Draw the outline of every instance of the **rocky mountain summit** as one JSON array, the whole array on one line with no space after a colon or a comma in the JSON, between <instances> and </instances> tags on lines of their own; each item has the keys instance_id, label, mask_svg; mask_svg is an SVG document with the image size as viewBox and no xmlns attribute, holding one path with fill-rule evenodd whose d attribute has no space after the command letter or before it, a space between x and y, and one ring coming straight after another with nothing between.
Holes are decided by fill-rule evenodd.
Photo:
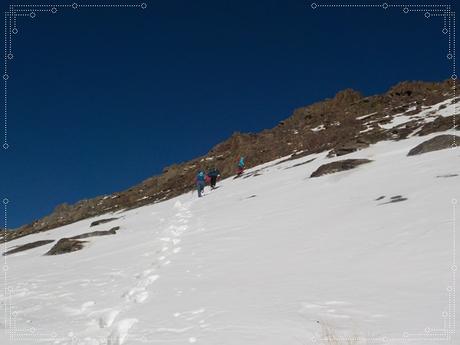
<instances>
[{"instance_id":1,"label":"rocky mountain summit","mask_svg":"<svg viewBox=\"0 0 460 345\"><path fill-rule=\"evenodd\" d=\"M290 156L296 158L313 153L328 151L328 157L342 156L383 140L399 140L415 135L424 135L459 127L455 123L454 114L442 113L447 106L458 101L454 96L454 83L450 80L438 83L420 82L403 82L393 87L384 94L367 97L356 91L349 89L337 93L334 98L315 103L295 110L291 116L273 128L257 133L234 133L230 138L211 149L207 155L179 164L166 167L160 175L154 176L127 190L108 195L80 201L72 205L64 204L57 206L51 214L13 231L4 232L3 237L7 241L33 233L45 231L97 215L141 206L162 201L187 192L194 188L194 178L197 170L216 166L220 169L223 179L235 174L235 166L240 155L245 156L249 168L283 157Z\"/></svg>"}]
</instances>

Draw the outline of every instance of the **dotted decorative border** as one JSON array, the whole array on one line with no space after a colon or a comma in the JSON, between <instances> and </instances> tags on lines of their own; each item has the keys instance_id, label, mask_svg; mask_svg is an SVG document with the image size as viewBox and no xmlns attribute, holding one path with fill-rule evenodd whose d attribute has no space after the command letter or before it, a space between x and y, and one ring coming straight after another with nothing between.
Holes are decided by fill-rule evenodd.
<instances>
[{"instance_id":1,"label":"dotted decorative border","mask_svg":"<svg viewBox=\"0 0 460 345\"><path fill-rule=\"evenodd\" d=\"M9 5L9 9L4 12L4 64L3 68L4 72L2 78L4 82L4 103L3 126L4 137L2 147L5 151L11 147L8 141L8 81L11 76L8 69L10 61L14 59L13 46L14 37L19 34L18 25L18 18L26 17L32 20L42 14L50 14L55 15L68 10L74 11L79 9L90 8L101 8L105 9L110 8L132 8L145 10L147 7L147 3L133 4L83 4L73 3L71 4L21 4Z\"/></svg>"},{"instance_id":2,"label":"dotted decorative border","mask_svg":"<svg viewBox=\"0 0 460 345\"><path fill-rule=\"evenodd\" d=\"M74 4L52 4L48 5L38 4L10 5L9 10L5 12L4 29L5 34L4 55L4 141L2 147L6 150L10 147L8 143L8 80L10 76L8 72L9 61L14 59L13 48L13 37L19 33L18 26L18 17L28 17L32 19L39 14L46 13L57 14L62 9L69 9L76 10L80 8L139 8L144 9L148 6L144 3L131 5L127 4ZM416 341L450 341L456 330L456 273L457 269L456 260L456 210L457 200L452 198L453 232L453 256L451 265L452 275L452 283L447 287L448 297L448 308L442 312L443 328L426 328L422 331L415 333L404 332L401 337L363 337L357 336L334 338L338 341L353 342L369 341L373 342ZM456 98L456 32L455 11L451 11L451 5L447 4L416 5L412 4L399 5L384 3L379 5L373 4L323 4L313 3L309 6L314 10L324 8L379 8L384 10L393 9L402 9L403 14L414 13L422 13L428 19L432 17L443 17L443 23L442 33L448 36L448 51L446 56L452 65L452 73L451 78L454 82L453 93ZM5 326L9 333L11 340L51 340L56 338L56 333L41 332L34 328L26 329L16 329L16 316L11 301L13 290L7 283L7 276L8 268L6 255L3 263L4 279L4 294L5 298L4 309ZM4 208L4 253L6 250L6 233L8 226L8 208L9 200L5 197L2 201ZM457 104L454 105L453 128L456 127ZM315 342L328 339L312 338L311 340ZM457 146L454 138L453 147Z\"/></svg>"},{"instance_id":3,"label":"dotted decorative border","mask_svg":"<svg viewBox=\"0 0 460 345\"><path fill-rule=\"evenodd\" d=\"M4 307L4 315L5 329L8 319L8 315L11 315L10 310L10 305L8 296L11 294L8 290L7 279L7 274L8 268L6 256L5 255L4 260L2 267L4 274L4 294L5 298ZM3 228L4 243L3 244L3 252L5 252L7 248L6 245L6 234L8 226L8 209L9 199L5 197L2 201L4 213Z\"/></svg>"},{"instance_id":4,"label":"dotted decorative border","mask_svg":"<svg viewBox=\"0 0 460 345\"><path fill-rule=\"evenodd\" d=\"M4 62L3 66L4 72L2 76L4 83L4 116L3 120L4 138L2 148L7 151L10 147L8 140L8 82L11 76L9 72L9 66L14 58L13 43L19 32L18 26L19 22L18 18L26 17L30 19L33 19L43 14L57 15L66 10L70 11L74 11L85 8L103 8L101 9L114 8L125 9L129 8L145 10L147 7L147 3L131 4L83 4L74 3L70 4L20 4L10 5L8 10L4 12ZM25 329L21 329L17 328L16 323L17 315L12 304L12 299L14 288L8 284L8 274L9 267L7 263L7 256L4 256L4 260L2 268L4 275L4 320L5 330L9 336L10 340L49 341L55 340L57 336L56 332L49 332L33 327ZM8 226L8 206L10 201L7 197L2 200L4 208L3 237L3 242L4 252L8 251L6 238Z\"/></svg>"},{"instance_id":5,"label":"dotted decorative border","mask_svg":"<svg viewBox=\"0 0 460 345\"><path fill-rule=\"evenodd\" d=\"M447 341L451 341L456 332L456 272L458 268L456 262L456 209L457 199L452 199L452 248L453 254L450 266L451 272L451 282L446 288L448 297L447 308L441 312L443 328L436 328L426 327L424 330L412 332L403 332L402 337L374 337L370 336L362 337L341 337L333 338L339 342L354 343L363 341L372 342L399 342L430 341L434 342ZM322 4L314 2L310 4L312 10L335 8L365 8L382 9L387 11L396 9L406 15L410 13L415 13L422 14L427 19L434 17L443 17L442 33L447 36L448 46L446 58L451 64L452 72L450 77L453 81L453 99L457 97L456 82L457 78L456 69L456 16L451 4L392 4L385 2L381 4ZM455 102L452 119L453 131L456 127L457 105ZM329 339L313 337L312 341L326 341ZM456 139L454 134L453 137L452 148L456 147Z\"/></svg>"}]
</instances>

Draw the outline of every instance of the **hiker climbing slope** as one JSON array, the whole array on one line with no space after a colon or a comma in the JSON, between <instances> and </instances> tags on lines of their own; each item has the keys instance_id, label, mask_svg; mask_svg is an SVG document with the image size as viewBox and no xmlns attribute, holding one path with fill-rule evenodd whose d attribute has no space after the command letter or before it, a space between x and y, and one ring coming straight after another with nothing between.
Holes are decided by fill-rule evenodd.
<instances>
[{"instance_id":1,"label":"hiker climbing slope","mask_svg":"<svg viewBox=\"0 0 460 345\"><path fill-rule=\"evenodd\" d=\"M210 180L210 185L212 189L215 189L216 187L217 180L220 175L220 171L216 168L214 167L210 170L209 170L207 175L209 176Z\"/></svg>"},{"instance_id":2,"label":"hiker climbing slope","mask_svg":"<svg viewBox=\"0 0 460 345\"><path fill-rule=\"evenodd\" d=\"M205 184L206 176L204 172L200 170L197 175L196 178L196 184L198 193L198 197L202 197L202 194L204 190Z\"/></svg>"},{"instance_id":3,"label":"hiker climbing slope","mask_svg":"<svg viewBox=\"0 0 460 345\"><path fill-rule=\"evenodd\" d=\"M237 171L237 175L238 177L242 175L244 171L245 165L245 161L243 156L241 156L238 164Z\"/></svg>"}]
</instances>

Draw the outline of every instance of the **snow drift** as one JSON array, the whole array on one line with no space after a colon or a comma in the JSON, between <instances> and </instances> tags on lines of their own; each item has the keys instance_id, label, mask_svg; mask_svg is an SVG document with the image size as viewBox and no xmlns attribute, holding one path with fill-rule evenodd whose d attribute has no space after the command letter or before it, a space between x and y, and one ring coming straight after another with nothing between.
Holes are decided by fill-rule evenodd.
<instances>
[{"instance_id":1,"label":"snow drift","mask_svg":"<svg viewBox=\"0 0 460 345\"><path fill-rule=\"evenodd\" d=\"M327 158L327 151L293 160L280 159L254 168L238 179L225 179L215 191L206 190L204 198L199 199L192 192L164 202L87 219L50 231L34 234L6 243L4 251L35 241L56 240L34 248L5 257L5 282L1 297L4 311L0 344L22 343L65 344L201 344L205 345L350 344L457 343L455 309L455 222L460 170L458 149L446 149L408 157L410 149L444 132L397 141L384 141L347 155L346 159L366 159L371 161L349 170L312 178L311 174L324 164L340 160L345 157ZM88 233L91 223L108 218L118 218L92 226L90 231L105 231L116 226L121 228L109 236L83 238L83 250L61 255L44 256L58 240Z\"/></svg>"}]
</instances>

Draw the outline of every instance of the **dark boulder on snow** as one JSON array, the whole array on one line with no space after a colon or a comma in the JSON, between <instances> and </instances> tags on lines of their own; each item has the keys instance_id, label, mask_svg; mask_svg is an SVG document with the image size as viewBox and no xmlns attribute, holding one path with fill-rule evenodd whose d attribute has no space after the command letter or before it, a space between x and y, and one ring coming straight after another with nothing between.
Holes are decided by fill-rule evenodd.
<instances>
[{"instance_id":1,"label":"dark boulder on snow","mask_svg":"<svg viewBox=\"0 0 460 345\"><path fill-rule=\"evenodd\" d=\"M411 156L425 153L445 149L452 148L455 140L460 142L460 137L452 135L439 135L424 142L418 145L409 151L408 156Z\"/></svg>"},{"instance_id":2,"label":"dark boulder on snow","mask_svg":"<svg viewBox=\"0 0 460 345\"><path fill-rule=\"evenodd\" d=\"M389 198L389 200L378 205L383 205L388 204L400 202L408 200L407 198L402 196L403 195L397 195ZM379 200L381 200L380 198Z\"/></svg>"},{"instance_id":3,"label":"dark boulder on snow","mask_svg":"<svg viewBox=\"0 0 460 345\"><path fill-rule=\"evenodd\" d=\"M38 247L54 242L54 240L39 240L41 241L37 241L18 246L10 250L3 253L3 256L5 256L9 255L28 250Z\"/></svg>"},{"instance_id":4,"label":"dark boulder on snow","mask_svg":"<svg viewBox=\"0 0 460 345\"><path fill-rule=\"evenodd\" d=\"M454 173L453 174L449 174L437 175L436 178L445 178L458 177L459 175Z\"/></svg>"},{"instance_id":5,"label":"dark boulder on snow","mask_svg":"<svg viewBox=\"0 0 460 345\"><path fill-rule=\"evenodd\" d=\"M324 175L352 169L359 165L371 162L371 160L365 159L347 159L322 165L315 171L311 175L310 177L318 177Z\"/></svg>"},{"instance_id":6,"label":"dark boulder on snow","mask_svg":"<svg viewBox=\"0 0 460 345\"><path fill-rule=\"evenodd\" d=\"M86 238L91 237L96 237L110 235L116 234L116 231L120 229L119 225L118 227L114 227L109 230L103 231L97 231L86 233L71 237L70 239L74 239L74 240Z\"/></svg>"},{"instance_id":7,"label":"dark boulder on snow","mask_svg":"<svg viewBox=\"0 0 460 345\"><path fill-rule=\"evenodd\" d=\"M80 241L75 239L63 238L58 241L45 255L58 255L72 252L80 250L84 247L84 241Z\"/></svg>"},{"instance_id":8,"label":"dark boulder on snow","mask_svg":"<svg viewBox=\"0 0 460 345\"><path fill-rule=\"evenodd\" d=\"M460 125L457 123L454 129L453 124L454 123L453 118L457 115L453 115L445 117L441 116L437 117L434 121L424 124L421 129L417 134L418 136L422 136L437 132L446 131L452 129L460 130Z\"/></svg>"},{"instance_id":9,"label":"dark boulder on snow","mask_svg":"<svg viewBox=\"0 0 460 345\"><path fill-rule=\"evenodd\" d=\"M394 203L409 200L401 195L398 195L396 196L391 197L389 202L387 203Z\"/></svg>"},{"instance_id":10,"label":"dark boulder on snow","mask_svg":"<svg viewBox=\"0 0 460 345\"><path fill-rule=\"evenodd\" d=\"M84 238L103 236L116 234L116 232L120 229L119 225L108 230L104 231L96 231L85 233L68 238L64 238L59 240L45 255L58 255L72 252L77 251L83 249L85 241L79 241Z\"/></svg>"},{"instance_id":11,"label":"dark boulder on snow","mask_svg":"<svg viewBox=\"0 0 460 345\"><path fill-rule=\"evenodd\" d=\"M93 221L90 225L90 227L96 226L102 224L113 221L119 219L117 218L105 218L107 219L102 219L95 221Z\"/></svg>"},{"instance_id":12,"label":"dark boulder on snow","mask_svg":"<svg viewBox=\"0 0 460 345\"><path fill-rule=\"evenodd\" d=\"M317 158L313 158L313 159L308 160L304 162L297 163L291 166L285 168L285 170L295 168L310 163L316 159Z\"/></svg>"},{"instance_id":13,"label":"dark boulder on snow","mask_svg":"<svg viewBox=\"0 0 460 345\"><path fill-rule=\"evenodd\" d=\"M369 146L369 143L361 141L358 141L354 142L350 142L345 144L339 145L331 150L326 157L330 158L332 157L345 155L365 148Z\"/></svg>"}]
</instances>

